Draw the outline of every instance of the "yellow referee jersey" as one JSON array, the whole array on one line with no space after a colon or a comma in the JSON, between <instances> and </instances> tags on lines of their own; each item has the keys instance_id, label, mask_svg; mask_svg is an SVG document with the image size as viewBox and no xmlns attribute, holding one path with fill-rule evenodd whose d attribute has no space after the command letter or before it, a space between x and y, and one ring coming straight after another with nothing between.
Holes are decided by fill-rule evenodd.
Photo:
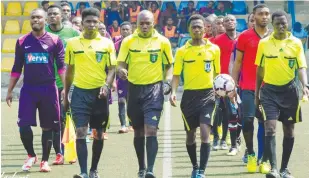
<instances>
[{"instance_id":1,"label":"yellow referee jersey","mask_svg":"<svg viewBox=\"0 0 309 178\"><path fill-rule=\"evenodd\" d=\"M80 88L87 89L91 89L98 88L104 85L106 81L106 70L108 66L116 66L116 58L114 45L112 41L102 36L98 33L95 39L85 39L82 33L80 36L69 39L67 42L65 57L65 63L69 65L74 65L74 71L75 69L73 84Z\"/></svg>"},{"instance_id":2,"label":"yellow referee jersey","mask_svg":"<svg viewBox=\"0 0 309 178\"><path fill-rule=\"evenodd\" d=\"M173 75L180 75L183 70L184 77L184 90L190 90L207 89L213 87L213 78L215 77L215 73L220 74L220 48L216 45L211 43L208 39L203 39L206 40L206 44L201 46L191 46L191 40L187 41L185 45L177 50L176 53L174 68Z\"/></svg>"},{"instance_id":3,"label":"yellow referee jersey","mask_svg":"<svg viewBox=\"0 0 309 178\"><path fill-rule=\"evenodd\" d=\"M274 85L281 86L286 84L295 78L295 70L299 68L307 68L307 66L302 44L300 40L295 37L288 31L288 38L282 40L278 40L274 38L273 34L266 38L261 40L259 43L255 63L257 66L264 67L264 82L270 84Z\"/></svg>"},{"instance_id":4,"label":"yellow referee jersey","mask_svg":"<svg viewBox=\"0 0 309 178\"><path fill-rule=\"evenodd\" d=\"M163 80L163 71L162 64L172 64L173 62L172 52L171 45L168 39L161 35L154 29L152 37L148 38L143 38L138 36L138 29L133 34L127 37L123 40L117 60L120 62L126 62L128 65L128 78L129 82L139 85L145 85L155 83Z\"/></svg>"}]
</instances>

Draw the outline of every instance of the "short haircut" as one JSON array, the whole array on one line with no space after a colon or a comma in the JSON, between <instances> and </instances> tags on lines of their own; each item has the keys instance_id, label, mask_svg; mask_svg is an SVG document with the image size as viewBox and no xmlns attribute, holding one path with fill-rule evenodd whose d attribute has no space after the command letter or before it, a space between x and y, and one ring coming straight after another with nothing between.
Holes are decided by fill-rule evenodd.
<instances>
[{"instance_id":1,"label":"short haircut","mask_svg":"<svg viewBox=\"0 0 309 178\"><path fill-rule=\"evenodd\" d=\"M61 11L62 11L62 10L61 6L55 4L51 5L46 9L57 8Z\"/></svg>"},{"instance_id":2,"label":"short haircut","mask_svg":"<svg viewBox=\"0 0 309 178\"><path fill-rule=\"evenodd\" d=\"M32 10L31 13L31 14L36 11L42 11L43 13L43 17L46 18L46 13L44 9L42 8L36 8Z\"/></svg>"},{"instance_id":3,"label":"short haircut","mask_svg":"<svg viewBox=\"0 0 309 178\"><path fill-rule=\"evenodd\" d=\"M247 22L251 21L250 20L250 16L254 14L253 13L252 11L248 16L247 18Z\"/></svg>"},{"instance_id":4,"label":"short haircut","mask_svg":"<svg viewBox=\"0 0 309 178\"><path fill-rule=\"evenodd\" d=\"M288 14L287 16L286 12L280 10L276 11L272 14L271 18L273 23L275 17L279 17L284 16L288 19Z\"/></svg>"},{"instance_id":5,"label":"short haircut","mask_svg":"<svg viewBox=\"0 0 309 178\"><path fill-rule=\"evenodd\" d=\"M130 22L126 21L122 22L124 23L121 23L120 27L124 26L125 25L131 26L129 27L132 28L132 26Z\"/></svg>"},{"instance_id":6,"label":"short haircut","mask_svg":"<svg viewBox=\"0 0 309 178\"><path fill-rule=\"evenodd\" d=\"M87 8L82 11L82 20L88 16L95 16L99 18L100 17L100 13L98 9L91 7L89 8Z\"/></svg>"},{"instance_id":7,"label":"short haircut","mask_svg":"<svg viewBox=\"0 0 309 178\"><path fill-rule=\"evenodd\" d=\"M189 27L191 22L191 21L196 20L202 20L204 25L205 25L205 19L202 15L198 14L195 14L191 16L188 20L187 27Z\"/></svg>"},{"instance_id":8,"label":"short haircut","mask_svg":"<svg viewBox=\"0 0 309 178\"><path fill-rule=\"evenodd\" d=\"M71 10L71 7L69 3L64 1L65 2L63 2L59 5L62 7L66 6L70 7Z\"/></svg>"},{"instance_id":9,"label":"short haircut","mask_svg":"<svg viewBox=\"0 0 309 178\"><path fill-rule=\"evenodd\" d=\"M45 4L49 4L49 1L42 1L41 4L43 7Z\"/></svg>"},{"instance_id":10,"label":"short haircut","mask_svg":"<svg viewBox=\"0 0 309 178\"><path fill-rule=\"evenodd\" d=\"M213 23L217 17L215 14L211 14L205 18L206 22Z\"/></svg>"},{"instance_id":11,"label":"short haircut","mask_svg":"<svg viewBox=\"0 0 309 178\"><path fill-rule=\"evenodd\" d=\"M236 17L234 15L230 14L229 14L225 16L224 16L223 20L231 18L234 18L236 21Z\"/></svg>"},{"instance_id":12,"label":"short haircut","mask_svg":"<svg viewBox=\"0 0 309 178\"><path fill-rule=\"evenodd\" d=\"M269 7L265 4L256 4L258 5L254 6L253 11L253 13L255 13L257 9L266 8L267 8Z\"/></svg>"}]
</instances>

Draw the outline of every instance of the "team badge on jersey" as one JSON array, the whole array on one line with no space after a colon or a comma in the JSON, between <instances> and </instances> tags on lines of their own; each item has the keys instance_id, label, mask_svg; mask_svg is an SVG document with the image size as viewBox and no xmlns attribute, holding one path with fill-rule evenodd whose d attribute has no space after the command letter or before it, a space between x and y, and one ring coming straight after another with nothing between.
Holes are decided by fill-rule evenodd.
<instances>
[{"instance_id":1,"label":"team badge on jersey","mask_svg":"<svg viewBox=\"0 0 309 178\"><path fill-rule=\"evenodd\" d=\"M289 60L289 67L292 68L293 68L295 64L295 60Z\"/></svg>"},{"instance_id":2,"label":"team badge on jersey","mask_svg":"<svg viewBox=\"0 0 309 178\"><path fill-rule=\"evenodd\" d=\"M156 62L158 58L158 54L154 53L155 54L150 54L150 60L153 64L154 63Z\"/></svg>"},{"instance_id":3,"label":"team badge on jersey","mask_svg":"<svg viewBox=\"0 0 309 178\"><path fill-rule=\"evenodd\" d=\"M206 72L210 72L211 70L211 61L205 61L204 68L204 69Z\"/></svg>"},{"instance_id":4,"label":"team badge on jersey","mask_svg":"<svg viewBox=\"0 0 309 178\"><path fill-rule=\"evenodd\" d=\"M48 63L49 55L48 53L25 53L25 56L26 64L46 64Z\"/></svg>"},{"instance_id":5,"label":"team badge on jersey","mask_svg":"<svg viewBox=\"0 0 309 178\"><path fill-rule=\"evenodd\" d=\"M102 60L103 56L103 54L105 53L97 51L96 52L96 59L99 64Z\"/></svg>"}]
</instances>

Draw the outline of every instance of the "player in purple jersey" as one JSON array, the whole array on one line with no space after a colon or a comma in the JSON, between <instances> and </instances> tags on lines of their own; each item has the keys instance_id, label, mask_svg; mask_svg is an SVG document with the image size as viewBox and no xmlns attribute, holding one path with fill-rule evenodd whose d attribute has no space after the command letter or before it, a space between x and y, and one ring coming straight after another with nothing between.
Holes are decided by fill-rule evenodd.
<instances>
[{"instance_id":1,"label":"player in purple jersey","mask_svg":"<svg viewBox=\"0 0 309 178\"><path fill-rule=\"evenodd\" d=\"M39 110L40 127L42 128L42 161L40 164L40 172L49 172L51 169L48 164L49 155L51 150L53 134L59 131L60 127L60 113L58 97L58 91L55 82L55 64L57 67L59 75L63 82L65 69L64 60L64 49L63 44L59 37L45 31L46 12L42 9L38 8L33 10L31 13L30 20L32 31L18 39L16 44L15 59L11 74L6 100L9 107L12 105L12 92L23 70L24 78L24 82L20 92L18 118L17 123L19 127L20 135L23 144L28 154L28 156L22 168L23 171L27 171L31 169L32 165L37 162L37 157L34 151L33 144L33 134L31 126L37 126L36 119L36 110Z\"/></svg>"},{"instance_id":2,"label":"player in purple jersey","mask_svg":"<svg viewBox=\"0 0 309 178\"><path fill-rule=\"evenodd\" d=\"M126 108L127 88L128 82L129 81L120 79L117 74L116 79L116 80L118 99L118 103L119 117L121 125L121 127L118 132L121 133L127 133L128 131L127 127L126 126ZM123 22L120 26L120 30L121 36L117 36L113 38L114 44L115 44L116 54L118 55L122 41L124 38L132 34L132 27L130 22Z\"/></svg>"}]
</instances>

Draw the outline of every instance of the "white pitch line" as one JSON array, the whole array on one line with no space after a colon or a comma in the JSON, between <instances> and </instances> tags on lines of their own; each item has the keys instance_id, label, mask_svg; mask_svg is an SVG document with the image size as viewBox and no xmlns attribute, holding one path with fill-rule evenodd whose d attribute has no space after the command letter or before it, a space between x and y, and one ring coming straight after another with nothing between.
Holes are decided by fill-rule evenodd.
<instances>
[{"instance_id":1,"label":"white pitch line","mask_svg":"<svg viewBox=\"0 0 309 178\"><path fill-rule=\"evenodd\" d=\"M171 178L172 176L172 151L171 144L172 140L171 135L171 115L170 113L171 107L169 102L165 102L164 105L164 135L163 154L163 174L162 178Z\"/></svg>"}]
</instances>

